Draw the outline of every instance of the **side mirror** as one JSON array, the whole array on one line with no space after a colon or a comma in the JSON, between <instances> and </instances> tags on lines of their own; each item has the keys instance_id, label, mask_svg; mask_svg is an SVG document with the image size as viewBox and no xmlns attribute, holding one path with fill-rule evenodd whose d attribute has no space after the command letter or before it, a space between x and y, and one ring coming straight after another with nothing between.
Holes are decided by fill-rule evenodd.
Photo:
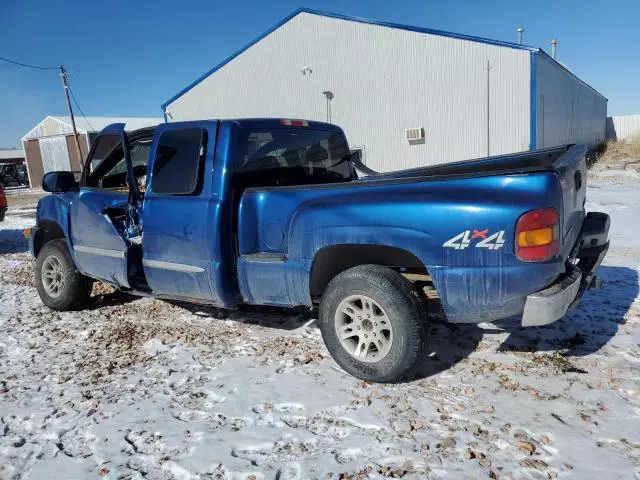
<instances>
[{"instance_id":1,"label":"side mirror","mask_svg":"<svg viewBox=\"0 0 640 480\"><path fill-rule=\"evenodd\" d=\"M62 193L75 190L79 188L79 184L76 180L74 173L69 171L53 171L44 175L42 182L42 188L45 192L58 193Z\"/></svg>"}]
</instances>

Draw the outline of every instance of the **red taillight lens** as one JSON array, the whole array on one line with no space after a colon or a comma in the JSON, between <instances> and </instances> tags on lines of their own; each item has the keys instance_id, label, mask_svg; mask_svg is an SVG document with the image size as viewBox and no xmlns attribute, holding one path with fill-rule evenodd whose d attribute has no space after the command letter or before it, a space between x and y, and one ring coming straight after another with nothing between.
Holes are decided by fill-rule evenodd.
<instances>
[{"instance_id":1,"label":"red taillight lens","mask_svg":"<svg viewBox=\"0 0 640 480\"><path fill-rule=\"evenodd\" d=\"M308 122L304 120L303 120L282 119L280 121L281 125L285 126L304 127L308 127Z\"/></svg>"},{"instance_id":2,"label":"red taillight lens","mask_svg":"<svg viewBox=\"0 0 640 480\"><path fill-rule=\"evenodd\" d=\"M546 208L527 212L518 219L516 226L515 243L515 251L517 258L524 261L531 262L537 262L546 261L552 258L558 253L559 247L559 215L555 208Z\"/></svg>"}]
</instances>

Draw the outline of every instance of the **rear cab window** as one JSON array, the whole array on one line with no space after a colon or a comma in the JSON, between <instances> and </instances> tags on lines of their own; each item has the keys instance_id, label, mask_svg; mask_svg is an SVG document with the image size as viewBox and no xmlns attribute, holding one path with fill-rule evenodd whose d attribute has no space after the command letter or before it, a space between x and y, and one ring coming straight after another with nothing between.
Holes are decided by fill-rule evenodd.
<instances>
[{"instance_id":1,"label":"rear cab window","mask_svg":"<svg viewBox=\"0 0 640 480\"><path fill-rule=\"evenodd\" d=\"M234 176L254 180L249 182L255 186L270 185L274 186L341 182L353 180L356 175L346 157L349 153L347 142L342 134L333 130L325 130L306 127L277 127L264 129L244 129L239 142L240 150L234 159Z\"/></svg>"}]
</instances>

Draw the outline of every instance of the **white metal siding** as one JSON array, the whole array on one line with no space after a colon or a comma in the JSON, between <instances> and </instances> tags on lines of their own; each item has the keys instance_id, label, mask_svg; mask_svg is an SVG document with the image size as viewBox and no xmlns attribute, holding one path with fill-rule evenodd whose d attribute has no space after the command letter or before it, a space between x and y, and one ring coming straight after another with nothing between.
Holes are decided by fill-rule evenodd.
<instances>
[{"instance_id":1,"label":"white metal siding","mask_svg":"<svg viewBox=\"0 0 640 480\"><path fill-rule=\"evenodd\" d=\"M43 165L44 174L52 171L67 171L71 170L68 148L65 135L60 137L40 138L39 143Z\"/></svg>"},{"instance_id":2,"label":"white metal siding","mask_svg":"<svg viewBox=\"0 0 640 480\"><path fill-rule=\"evenodd\" d=\"M537 104L536 108L537 140L537 148L546 148L571 143L581 143L593 148L605 140L607 100L590 88L579 81L550 58L541 54L537 54Z\"/></svg>"},{"instance_id":3,"label":"white metal siding","mask_svg":"<svg viewBox=\"0 0 640 480\"><path fill-rule=\"evenodd\" d=\"M70 134L73 133L72 127L70 123L67 123L53 117L48 116L31 130L21 138L23 140L28 139Z\"/></svg>"},{"instance_id":4,"label":"white metal siding","mask_svg":"<svg viewBox=\"0 0 640 480\"><path fill-rule=\"evenodd\" d=\"M634 136L640 135L640 115L629 115L627 116L613 116L607 118L607 138L618 139L623 139Z\"/></svg>"},{"instance_id":5,"label":"white metal siding","mask_svg":"<svg viewBox=\"0 0 640 480\"><path fill-rule=\"evenodd\" d=\"M167 106L170 121L206 118L284 117L326 121L326 99L321 92L330 90L334 95L331 105L332 121L343 128L352 146L364 147L366 164L377 170L386 171L487 156L487 61L490 61L490 151L491 155L527 150L530 142L530 55L528 51L302 13L267 36ZM404 129L413 127L424 128L425 140L412 145L405 139ZM311 74L303 75L301 71L305 66L313 70Z\"/></svg>"}]
</instances>

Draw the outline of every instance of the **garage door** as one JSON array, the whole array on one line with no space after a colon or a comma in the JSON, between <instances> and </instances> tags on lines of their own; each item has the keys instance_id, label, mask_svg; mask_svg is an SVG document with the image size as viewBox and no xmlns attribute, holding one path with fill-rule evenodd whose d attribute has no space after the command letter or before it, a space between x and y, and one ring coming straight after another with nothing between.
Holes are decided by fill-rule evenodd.
<instances>
[{"instance_id":1,"label":"garage door","mask_svg":"<svg viewBox=\"0 0 640 480\"><path fill-rule=\"evenodd\" d=\"M25 151L28 171L31 187L40 188L42 183L42 178L44 173L39 143L40 142L36 139L25 141Z\"/></svg>"},{"instance_id":2,"label":"garage door","mask_svg":"<svg viewBox=\"0 0 640 480\"><path fill-rule=\"evenodd\" d=\"M70 171L71 169L66 138L65 136L60 136L58 137L40 138L39 140L42 159L42 163L44 168L44 173L47 173L51 171Z\"/></svg>"}]
</instances>

